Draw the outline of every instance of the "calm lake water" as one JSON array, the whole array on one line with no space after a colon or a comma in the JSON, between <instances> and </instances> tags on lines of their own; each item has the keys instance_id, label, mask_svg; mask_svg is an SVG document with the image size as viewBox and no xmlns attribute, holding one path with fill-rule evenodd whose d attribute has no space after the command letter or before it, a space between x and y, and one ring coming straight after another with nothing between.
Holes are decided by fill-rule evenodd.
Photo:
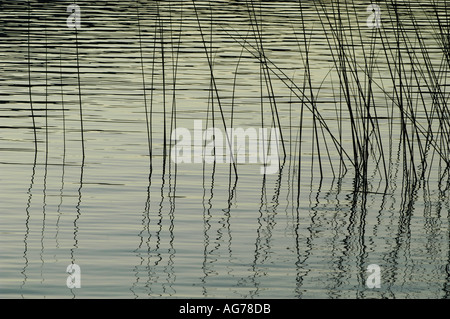
<instances>
[{"instance_id":1,"label":"calm lake water","mask_svg":"<svg viewBox=\"0 0 450 319\"><path fill-rule=\"evenodd\" d=\"M0 298L389 298L447 298L450 292L450 252L448 106L449 96L449 3L435 0L433 5L417 1L377 1L381 11L380 29L367 26L369 1L338 1L237 1L79 1L81 29L68 28L69 1L2 1L0 13ZM254 128L257 140L251 140L242 153L251 156L252 145L259 145L257 161L233 164L219 159L212 163L175 162L172 130L183 127L191 133L192 143L216 144L216 156L229 144L225 134L198 142L194 135L195 121L201 121L201 129ZM277 168L273 174L263 174L264 154L259 129L280 128L282 141L270 164ZM66 267L73 263L81 267L81 288L68 289ZM380 265L380 288L370 289L366 284L368 264Z\"/></svg>"}]
</instances>

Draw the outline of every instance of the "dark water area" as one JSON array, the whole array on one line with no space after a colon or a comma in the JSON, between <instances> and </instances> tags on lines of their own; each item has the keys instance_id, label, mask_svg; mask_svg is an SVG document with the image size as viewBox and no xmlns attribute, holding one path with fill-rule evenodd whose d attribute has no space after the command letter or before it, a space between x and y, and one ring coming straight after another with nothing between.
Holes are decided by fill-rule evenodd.
<instances>
[{"instance_id":1,"label":"dark water area","mask_svg":"<svg viewBox=\"0 0 450 319\"><path fill-rule=\"evenodd\" d=\"M450 292L449 137L450 2L446 1L378 1L379 25L364 1L111 1L1 1L0 6L0 298L8 298L422 298L447 298ZM81 288L68 288L66 268L73 263L81 267ZM367 283L371 263L380 266L380 288L370 288ZM73 27L77 20L68 6L74 3L80 7L79 28ZM234 137L226 134L233 128L238 130Z\"/></svg>"}]
</instances>

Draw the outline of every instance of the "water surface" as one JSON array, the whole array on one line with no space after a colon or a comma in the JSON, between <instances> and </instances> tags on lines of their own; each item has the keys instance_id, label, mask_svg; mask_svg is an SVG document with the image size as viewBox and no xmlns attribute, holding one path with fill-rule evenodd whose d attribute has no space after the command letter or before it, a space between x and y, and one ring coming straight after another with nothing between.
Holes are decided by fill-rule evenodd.
<instances>
[{"instance_id":1,"label":"water surface","mask_svg":"<svg viewBox=\"0 0 450 319\"><path fill-rule=\"evenodd\" d=\"M81 8L81 30L70 29L66 23L68 1L3 1L1 5L0 78L0 297L7 298L147 298L152 297L209 298L447 298L450 274L445 271L449 262L448 125L448 54L449 8L445 1L435 1L433 6L414 1L377 2L383 11L380 29L366 27L368 2L354 0L338 4L325 1L75 1ZM261 163L173 163L171 133L177 126L193 130L195 120L202 120L203 128L281 128L283 144L280 150L280 166L275 174L260 174ZM81 289L68 289L66 267L74 262L82 268ZM369 289L366 285L368 264L381 266L381 289Z\"/></svg>"}]
</instances>

